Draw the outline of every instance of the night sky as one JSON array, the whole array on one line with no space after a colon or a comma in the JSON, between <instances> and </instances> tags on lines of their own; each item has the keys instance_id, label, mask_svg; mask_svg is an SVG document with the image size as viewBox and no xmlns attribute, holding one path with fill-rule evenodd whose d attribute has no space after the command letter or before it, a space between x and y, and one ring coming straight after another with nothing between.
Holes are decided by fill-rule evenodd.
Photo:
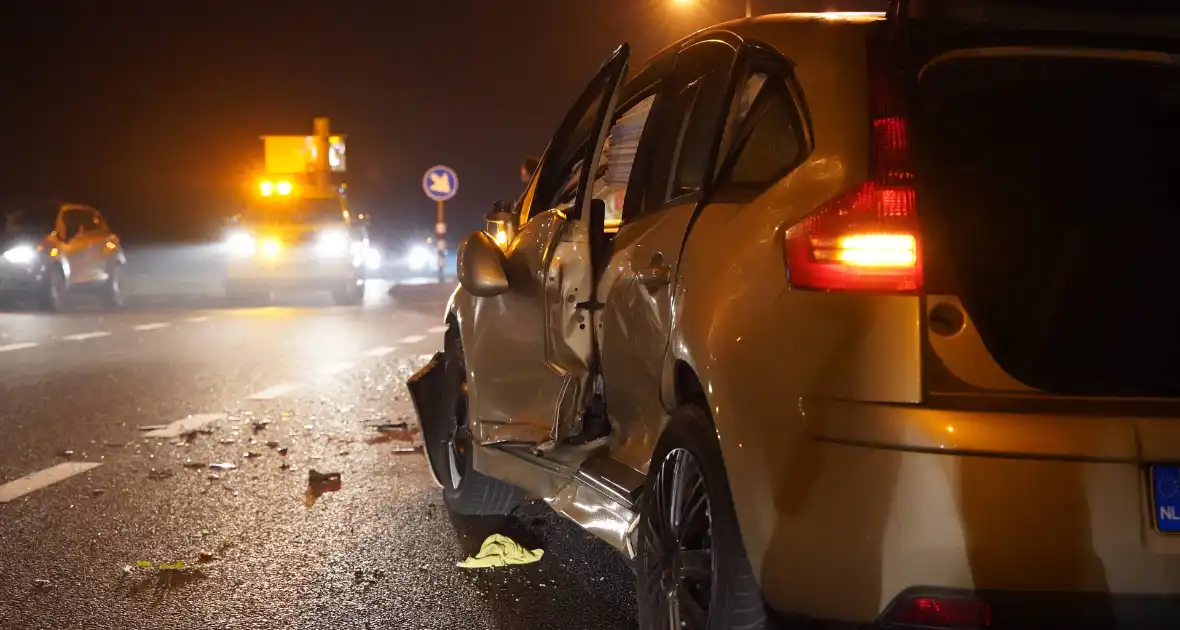
<instances>
[{"instance_id":1,"label":"night sky","mask_svg":"<svg viewBox=\"0 0 1180 630\"><path fill-rule=\"evenodd\" d=\"M434 207L421 192L422 171L437 163L449 164L460 174L460 192L448 206L453 232L474 228L493 200L514 198L520 193L519 164L525 156L541 152L564 113L601 62L624 40L634 47L637 64L672 41L708 24L743 15L743 0L699 0L693 9L671 0L412 0L305 2L156 0L151 2L6 0L0 10L0 34L6 50L0 65L0 108L5 123L0 197L34 195L90 203L104 211L116 231L133 240L180 240L214 235L220 220L240 205L244 180L262 162L261 134L310 134L313 116L330 116L334 132L348 134L348 180L357 209L371 213L379 226L406 230L431 227ZM755 12L872 8L875 0L754 0Z\"/></svg>"}]
</instances>

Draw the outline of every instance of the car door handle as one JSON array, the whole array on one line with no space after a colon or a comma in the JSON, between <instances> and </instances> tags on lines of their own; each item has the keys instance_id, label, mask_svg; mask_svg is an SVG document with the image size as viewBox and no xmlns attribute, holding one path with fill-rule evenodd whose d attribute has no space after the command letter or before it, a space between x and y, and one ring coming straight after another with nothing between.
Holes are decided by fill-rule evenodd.
<instances>
[{"instance_id":1,"label":"car door handle","mask_svg":"<svg viewBox=\"0 0 1180 630\"><path fill-rule=\"evenodd\" d=\"M661 288L670 284L671 278L671 270L670 266L664 265L658 265L638 271L636 275L637 280L642 284L649 293L653 293L657 291Z\"/></svg>"}]
</instances>

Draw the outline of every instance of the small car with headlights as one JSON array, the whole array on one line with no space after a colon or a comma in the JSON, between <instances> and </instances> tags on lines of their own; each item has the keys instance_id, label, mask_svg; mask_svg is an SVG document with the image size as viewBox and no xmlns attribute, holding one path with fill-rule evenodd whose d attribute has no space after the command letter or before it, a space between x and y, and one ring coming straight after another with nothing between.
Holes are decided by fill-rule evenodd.
<instances>
[{"instance_id":1,"label":"small car with headlights","mask_svg":"<svg viewBox=\"0 0 1180 630\"><path fill-rule=\"evenodd\" d=\"M786 627L863 629L1180 628L1180 325L1158 296L1180 269L1173 247L1180 180L1180 4L1138 0L901 0L886 13L783 14L733 22L693 34L629 74L626 45L608 60L559 127L513 213L495 208L488 221L506 229L475 232L459 246L458 286L445 310L445 348L408 382L420 419L428 460L448 509L457 514L506 514L529 497L539 498L634 561L640 627L708 629Z\"/></svg>"},{"instance_id":2,"label":"small car with headlights","mask_svg":"<svg viewBox=\"0 0 1180 630\"><path fill-rule=\"evenodd\" d=\"M68 293L95 293L108 307L120 307L124 304L123 281L126 258L118 236L110 229L99 210L87 205L70 203L25 202L12 204L4 208L3 224L0 228L0 301L9 302L29 301L46 311L61 311Z\"/></svg>"},{"instance_id":3,"label":"small car with headlights","mask_svg":"<svg viewBox=\"0 0 1180 630\"><path fill-rule=\"evenodd\" d=\"M274 191L251 200L245 209L232 219L223 244L225 260L225 292L232 304L264 304L276 291L328 291L338 305L355 305L363 301L366 257L369 247L365 226L351 217L346 196L339 190L328 196L310 196L293 193L291 185L280 182L262 191Z\"/></svg>"}]
</instances>

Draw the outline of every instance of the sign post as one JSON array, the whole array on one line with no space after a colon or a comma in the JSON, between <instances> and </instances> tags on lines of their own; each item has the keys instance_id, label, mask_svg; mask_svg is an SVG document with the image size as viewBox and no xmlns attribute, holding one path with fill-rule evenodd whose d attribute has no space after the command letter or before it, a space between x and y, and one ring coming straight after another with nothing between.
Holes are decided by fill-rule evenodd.
<instances>
[{"instance_id":1,"label":"sign post","mask_svg":"<svg viewBox=\"0 0 1180 630\"><path fill-rule=\"evenodd\" d=\"M436 227L435 231L438 257L438 279L440 283L444 282L446 257L446 251L445 236L446 232L445 211L445 202L453 198L457 192L458 186L458 179L454 170L444 165L438 165L426 171L422 184L426 196L437 203Z\"/></svg>"}]
</instances>

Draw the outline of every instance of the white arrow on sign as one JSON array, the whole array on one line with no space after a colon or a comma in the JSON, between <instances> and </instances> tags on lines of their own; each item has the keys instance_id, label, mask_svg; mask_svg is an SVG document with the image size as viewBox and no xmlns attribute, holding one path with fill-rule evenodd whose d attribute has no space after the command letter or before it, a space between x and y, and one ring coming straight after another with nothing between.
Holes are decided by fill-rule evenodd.
<instances>
[{"instance_id":1,"label":"white arrow on sign","mask_svg":"<svg viewBox=\"0 0 1180 630\"><path fill-rule=\"evenodd\" d=\"M429 173L430 178L429 189L440 194L445 195L450 194L452 190L451 178L445 173Z\"/></svg>"}]
</instances>

